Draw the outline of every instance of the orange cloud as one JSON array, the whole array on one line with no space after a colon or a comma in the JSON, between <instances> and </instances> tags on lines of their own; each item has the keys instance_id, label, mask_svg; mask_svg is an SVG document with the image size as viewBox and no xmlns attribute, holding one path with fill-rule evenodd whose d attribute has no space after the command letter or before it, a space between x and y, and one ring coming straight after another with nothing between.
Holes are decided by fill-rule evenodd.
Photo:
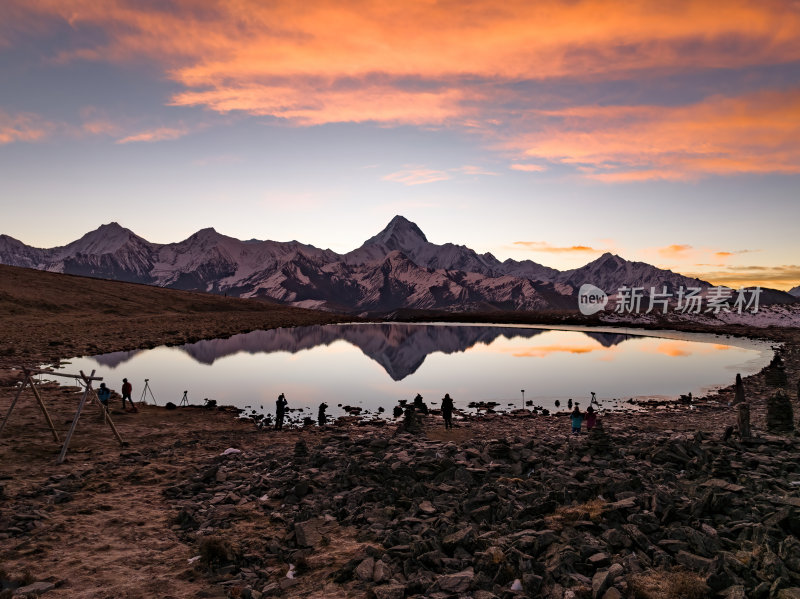
<instances>
[{"instance_id":1,"label":"orange cloud","mask_svg":"<svg viewBox=\"0 0 800 599\"><path fill-rule=\"evenodd\" d=\"M499 174L496 172L490 171L481 167L473 165L466 165L452 170L468 175L496 176Z\"/></svg>"},{"instance_id":2,"label":"orange cloud","mask_svg":"<svg viewBox=\"0 0 800 599\"><path fill-rule=\"evenodd\" d=\"M678 72L780 65L800 61L800 13L792 4L774 0L730 0L721 11L717 3L694 0L627 2L623 0L528 1L469 0L458 4L415 0L405 2L310 0L306 2L245 0L173 0L167 4L133 0L5 0L0 21L0 43L26 35L42 36L69 26L72 36L50 60L58 62L77 60L156 63L180 88L167 102L174 106L194 106L221 113L235 112L279 118L303 127L340 122L462 127L496 140L504 130L512 130L501 146L544 164L517 162L510 169L531 172L543 171L549 163L570 165L586 178L607 183L694 179L712 174L800 172L800 90L770 91L735 97L711 97L687 106L581 106L545 111L520 83L566 79L582 82L634 79ZM124 137L119 143L176 138L163 130ZM21 139L21 134L6 131L0 139Z\"/></svg>"},{"instance_id":3,"label":"orange cloud","mask_svg":"<svg viewBox=\"0 0 800 599\"><path fill-rule=\"evenodd\" d=\"M688 276L701 278L710 282L715 285L723 285L733 288L757 286L788 290L800 284L800 265L761 266L756 265L752 266L729 266L721 270L698 273L683 273Z\"/></svg>"},{"instance_id":4,"label":"orange cloud","mask_svg":"<svg viewBox=\"0 0 800 599\"><path fill-rule=\"evenodd\" d=\"M418 124L438 124L465 112L458 104L463 92L456 90L444 90L433 92L409 92L389 86L360 86L356 89L321 89L313 85L296 82L292 86L254 85L215 88L210 90L182 92L173 97L170 104L176 106L203 106L219 112L243 111L252 114L284 118L305 126L317 125L332 122L368 122Z\"/></svg>"},{"instance_id":5,"label":"orange cloud","mask_svg":"<svg viewBox=\"0 0 800 599\"><path fill-rule=\"evenodd\" d=\"M450 179L450 175L444 171L421 168L408 168L410 169L398 171L387 175L381 179L388 181L396 182L411 186L435 182Z\"/></svg>"},{"instance_id":6,"label":"orange cloud","mask_svg":"<svg viewBox=\"0 0 800 599\"><path fill-rule=\"evenodd\" d=\"M173 128L163 127L127 136L116 141L117 144L125 144L135 142L153 142L177 139L187 134L189 130Z\"/></svg>"},{"instance_id":7,"label":"orange cloud","mask_svg":"<svg viewBox=\"0 0 800 599\"><path fill-rule=\"evenodd\" d=\"M584 79L622 78L643 72L732 68L800 61L800 14L777 1L731 0L722 12L715 3L681 0L666 5L655 0L633 3L617 0L588 0L549 2L474 0L456 4L415 0L400 3L360 0L344 3L325 0L262 2L258 0L218 1L176 0L163 4L125 0L8 0L4 9L14 18L0 19L0 40L57 19L70 25L80 42L59 52L57 60L140 61L144 59L163 64L170 77L186 87L171 100L175 105L196 105L223 112L236 110L285 118L304 124L349 121L436 123L455 117L466 123L475 116L474 103L492 103L497 97L491 86L522 81L569 77ZM106 35L81 35L101 31Z\"/></svg>"},{"instance_id":8,"label":"orange cloud","mask_svg":"<svg viewBox=\"0 0 800 599\"><path fill-rule=\"evenodd\" d=\"M544 165L531 164L515 163L510 165L510 169L519 171L528 172L542 172L548 169Z\"/></svg>"},{"instance_id":9,"label":"orange cloud","mask_svg":"<svg viewBox=\"0 0 800 599\"><path fill-rule=\"evenodd\" d=\"M657 252L663 256L669 258L677 256L682 256L686 254L686 252L692 249L692 246L687 244L674 244L662 248L658 248Z\"/></svg>"},{"instance_id":10,"label":"orange cloud","mask_svg":"<svg viewBox=\"0 0 800 599\"><path fill-rule=\"evenodd\" d=\"M535 252L560 253L601 253L606 250L599 250L586 245L561 246L553 246L547 242L531 241L517 241L512 243L515 246L520 246Z\"/></svg>"},{"instance_id":11,"label":"orange cloud","mask_svg":"<svg viewBox=\"0 0 800 599\"><path fill-rule=\"evenodd\" d=\"M52 128L51 124L46 122L37 115L28 113L19 113L12 115L0 109L0 145L16 142L27 142L39 140L46 136Z\"/></svg>"},{"instance_id":12,"label":"orange cloud","mask_svg":"<svg viewBox=\"0 0 800 599\"><path fill-rule=\"evenodd\" d=\"M735 98L715 96L691 105L670 107L658 106L586 106L539 113L557 122L536 134L511 141L509 145L523 150L528 156L579 166L590 165L583 176L605 182L642 181L656 179L688 179L710 174L726 175L737 173L800 173L800 89L785 91L768 91Z\"/></svg>"}]
</instances>

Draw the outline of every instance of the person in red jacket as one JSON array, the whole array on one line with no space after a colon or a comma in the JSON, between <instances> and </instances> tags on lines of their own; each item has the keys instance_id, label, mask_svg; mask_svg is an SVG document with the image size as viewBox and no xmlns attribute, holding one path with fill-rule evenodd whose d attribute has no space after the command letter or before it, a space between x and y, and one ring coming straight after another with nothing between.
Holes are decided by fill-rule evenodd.
<instances>
[{"instance_id":1,"label":"person in red jacket","mask_svg":"<svg viewBox=\"0 0 800 599\"><path fill-rule=\"evenodd\" d=\"M128 382L127 378L123 378L123 383L121 388L122 400L122 405L123 411L125 408L125 401L126 399L130 402L131 406L129 411L134 412L138 412L138 410L134 404L131 397L132 390L132 386L130 382Z\"/></svg>"}]
</instances>

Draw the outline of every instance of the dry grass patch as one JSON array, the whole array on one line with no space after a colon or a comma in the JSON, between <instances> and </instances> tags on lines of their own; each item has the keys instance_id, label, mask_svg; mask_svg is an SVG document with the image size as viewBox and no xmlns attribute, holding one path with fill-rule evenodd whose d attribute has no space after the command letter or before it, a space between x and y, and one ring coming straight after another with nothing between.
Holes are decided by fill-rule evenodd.
<instances>
[{"instance_id":1,"label":"dry grass patch","mask_svg":"<svg viewBox=\"0 0 800 599\"><path fill-rule=\"evenodd\" d=\"M685 571L652 570L644 573L632 575L629 579L633 599L704 599L712 596L711 590L699 575Z\"/></svg>"},{"instance_id":2,"label":"dry grass patch","mask_svg":"<svg viewBox=\"0 0 800 599\"><path fill-rule=\"evenodd\" d=\"M551 515L545 518L548 526L553 527L567 523L573 523L582 520L589 520L593 522L599 522L608 504L607 502L600 499L594 499L582 504L567 506L561 506Z\"/></svg>"}]
</instances>

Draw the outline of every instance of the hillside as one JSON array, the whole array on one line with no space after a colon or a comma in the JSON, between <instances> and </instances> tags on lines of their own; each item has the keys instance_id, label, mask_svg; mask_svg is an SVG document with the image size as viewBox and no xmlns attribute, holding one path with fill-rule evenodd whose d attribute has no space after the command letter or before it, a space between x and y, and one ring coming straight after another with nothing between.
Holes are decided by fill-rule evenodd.
<instances>
[{"instance_id":1,"label":"hillside","mask_svg":"<svg viewBox=\"0 0 800 599\"><path fill-rule=\"evenodd\" d=\"M259 329L338 322L342 319L335 314L278 305L258 300L248 300L70 275L0 265L0 367L24 364L36 348L53 359L70 355L104 352L121 338L127 339L131 349L167 343L178 344L209 337Z\"/></svg>"}]
</instances>

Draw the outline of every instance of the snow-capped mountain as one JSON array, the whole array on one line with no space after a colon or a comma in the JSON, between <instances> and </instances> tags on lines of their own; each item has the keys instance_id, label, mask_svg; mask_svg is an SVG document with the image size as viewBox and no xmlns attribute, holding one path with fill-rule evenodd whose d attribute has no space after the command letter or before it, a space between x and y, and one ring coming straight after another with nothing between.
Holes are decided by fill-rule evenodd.
<instances>
[{"instance_id":1,"label":"snow-capped mountain","mask_svg":"<svg viewBox=\"0 0 800 599\"><path fill-rule=\"evenodd\" d=\"M585 283L590 283L602 289L608 293L614 293L621 287L620 283L632 287L641 287L648 291L654 286L659 293L666 287L668 293L673 293L681 287L696 287L705 288L712 285L699 279L686 277L668 270L659 269L646 263L628 261L614 254L607 252L597 259L579 268L560 272L553 279L576 288Z\"/></svg>"},{"instance_id":2,"label":"snow-capped mountain","mask_svg":"<svg viewBox=\"0 0 800 599\"><path fill-rule=\"evenodd\" d=\"M502 263L490 253L479 254L465 246L448 243L441 245L430 243L417 225L401 216L395 216L384 230L368 240L359 248L344 255L345 262L352 264L362 264L383 258L393 251L400 251L416 264L423 267L433 269L456 270L483 274L492 277L506 275L537 280L550 281L560 271L529 261L520 262L509 259Z\"/></svg>"},{"instance_id":3,"label":"snow-capped mountain","mask_svg":"<svg viewBox=\"0 0 800 599\"><path fill-rule=\"evenodd\" d=\"M788 291L789 294L795 297L800 298L800 285L797 286Z\"/></svg>"},{"instance_id":4,"label":"snow-capped mountain","mask_svg":"<svg viewBox=\"0 0 800 599\"><path fill-rule=\"evenodd\" d=\"M34 248L8 236L0 234L0 263L44 270L150 284L159 286L265 299L304 307L364 313L383 313L401 309L440 310L575 310L577 289L584 283L595 284L611 295L624 285L675 291L680 286L710 287L709 283L609 254L577 269L562 272L530 261L499 260L489 253L479 254L465 246L448 243L441 245L430 243L417 225L398 215L383 230L356 249L343 255L302 243L234 239L207 227L182 241L168 244L153 244L116 223L106 224L65 246L49 249ZM796 301L793 296L772 290L762 296L762 303Z\"/></svg>"}]
</instances>

